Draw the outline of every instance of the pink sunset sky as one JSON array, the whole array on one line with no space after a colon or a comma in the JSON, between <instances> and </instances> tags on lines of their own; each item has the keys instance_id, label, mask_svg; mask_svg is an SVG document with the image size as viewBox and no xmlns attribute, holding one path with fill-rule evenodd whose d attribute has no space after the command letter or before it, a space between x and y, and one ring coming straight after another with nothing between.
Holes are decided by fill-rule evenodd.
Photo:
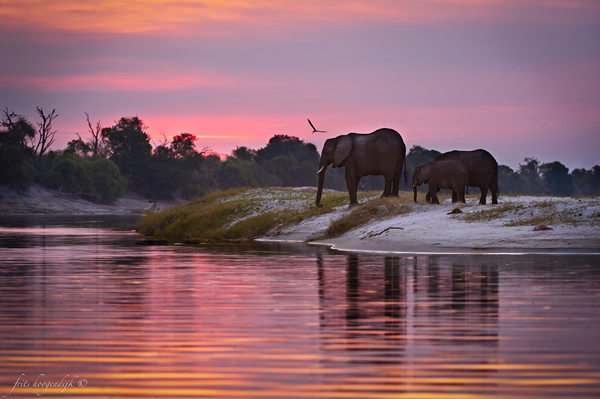
<instances>
[{"instance_id":1,"label":"pink sunset sky","mask_svg":"<svg viewBox=\"0 0 600 399\"><path fill-rule=\"evenodd\" d=\"M517 168L524 157L536 157L542 162L560 161L572 169L600 164L600 2L596 0L300 0L206 1L184 0L0 0L0 107L28 116L32 122L38 122L35 106L60 113L54 124L58 132L54 149L61 149L79 133L88 138L85 111L105 128L124 116L137 116L144 121L155 143L186 131L198 137L197 148L209 147L220 154L229 154L236 146L263 147L274 134L293 135L321 147L326 138L349 132L370 132L383 126L399 130L409 148L416 144L441 151L486 148L502 163ZM307 118L327 134L312 134Z\"/></svg>"}]
</instances>

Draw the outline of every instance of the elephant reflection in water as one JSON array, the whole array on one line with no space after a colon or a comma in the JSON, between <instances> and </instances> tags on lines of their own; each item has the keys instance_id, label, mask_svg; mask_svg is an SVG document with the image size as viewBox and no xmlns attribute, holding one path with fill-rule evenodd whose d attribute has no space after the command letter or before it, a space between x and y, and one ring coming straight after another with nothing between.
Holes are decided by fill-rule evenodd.
<instances>
[{"instance_id":1,"label":"elephant reflection in water","mask_svg":"<svg viewBox=\"0 0 600 399\"><path fill-rule=\"evenodd\" d=\"M402 273L399 258L385 257L383 267L379 264L361 264L359 256L353 254L348 256L345 263L332 265L325 261L320 254L317 258L319 281L319 294L321 310L321 328L324 334L329 330L337 332L345 331L343 338L347 346L358 351L368 351L383 345L388 346L392 352L404 351L404 345L398 343L398 339L406 335L406 306L405 277ZM385 332L382 336L381 331Z\"/></svg>"},{"instance_id":2,"label":"elephant reflection in water","mask_svg":"<svg viewBox=\"0 0 600 399\"><path fill-rule=\"evenodd\" d=\"M494 356L498 349L498 267L494 265L482 265L451 261L441 257L416 257L412 258L359 256L353 254L346 257L343 264L339 256L317 255L317 262L319 281L320 322L322 349L328 351L353 350L351 358L339 353L339 358L358 363L405 363L407 353L422 352L435 352L434 348L443 345L455 356L465 350L464 356L480 353L486 356ZM422 338L409 340L406 333L410 330L411 334Z\"/></svg>"},{"instance_id":3,"label":"elephant reflection in water","mask_svg":"<svg viewBox=\"0 0 600 399\"><path fill-rule=\"evenodd\" d=\"M498 340L498 329L499 307L498 297L499 283L498 265L465 262L460 259L451 259L449 263L446 258L439 256L429 256L426 267L419 267L415 258L413 266L413 294L416 310L415 319L435 320L437 327L430 331L425 328L418 333L429 336L436 337L431 339L438 341L445 338L450 340L458 336L461 342L480 345L482 348L491 346L497 350ZM440 332L441 326L452 326L452 328L444 329ZM422 324L427 327L427 322ZM467 342L464 337L469 337Z\"/></svg>"}]
</instances>

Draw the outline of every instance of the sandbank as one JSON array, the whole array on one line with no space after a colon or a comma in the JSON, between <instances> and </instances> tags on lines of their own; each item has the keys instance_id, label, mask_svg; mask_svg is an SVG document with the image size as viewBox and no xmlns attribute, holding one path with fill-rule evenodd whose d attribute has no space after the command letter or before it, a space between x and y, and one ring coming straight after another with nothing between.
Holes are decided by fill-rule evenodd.
<instances>
[{"instance_id":1,"label":"sandbank","mask_svg":"<svg viewBox=\"0 0 600 399\"><path fill-rule=\"evenodd\" d=\"M421 203L409 205L411 211L383 220L376 220L336 238L314 240L335 215L326 215L308 220L279 232L277 236L265 237L260 241L277 241L306 242L312 245L323 245L341 251L401 254L515 254L534 253L567 254L577 253L600 254L600 198L575 198L520 196L506 196L500 198L498 205L480 205L476 198L469 198L466 204L452 204L449 199L438 205ZM535 220L553 212L556 222L548 223L549 230L534 231L535 224L528 224L527 220ZM515 208L491 217L473 221L469 220L469 214ZM450 214L456 208L464 213Z\"/></svg>"}]
</instances>

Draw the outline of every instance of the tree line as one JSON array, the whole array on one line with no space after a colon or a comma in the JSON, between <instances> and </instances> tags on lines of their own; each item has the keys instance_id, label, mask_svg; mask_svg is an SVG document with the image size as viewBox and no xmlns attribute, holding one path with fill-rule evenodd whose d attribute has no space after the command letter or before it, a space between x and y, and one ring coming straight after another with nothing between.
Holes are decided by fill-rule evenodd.
<instances>
[{"instance_id":1,"label":"tree line","mask_svg":"<svg viewBox=\"0 0 600 399\"><path fill-rule=\"evenodd\" d=\"M264 147L256 150L245 147L237 147L224 160L208 148L196 149L196 136L188 133L177 134L170 141L165 138L157 145L152 145L146 126L139 117L123 117L112 126L102 128L99 121L93 124L86 113L89 137L85 139L79 135L62 150L50 150L56 133L51 126L58 115L54 109L49 113L36 108L40 120L35 126L24 116L4 109L0 123L0 184L22 186L32 182L73 195L79 195L95 202L108 203L120 198L127 189L149 199L170 199L176 196L188 199L202 196L213 190L241 187L285 186L289 187L316 186L319 155L315 145L287 135L274 135ZM560 162L540 164L536 158L526 158L516 171L505 165L499 165L499 178L500 192L505 194L582 195L600 195L600 165L589 170L577 168L571 172ZM407 154L407 167L410 174L416 166L431 160L441 152L414 145ZM343 168L327 170L326 189L346 190ZM369 176L361 180L361 190L383 190L383 177Z\"/></svg>"}]
</instances>

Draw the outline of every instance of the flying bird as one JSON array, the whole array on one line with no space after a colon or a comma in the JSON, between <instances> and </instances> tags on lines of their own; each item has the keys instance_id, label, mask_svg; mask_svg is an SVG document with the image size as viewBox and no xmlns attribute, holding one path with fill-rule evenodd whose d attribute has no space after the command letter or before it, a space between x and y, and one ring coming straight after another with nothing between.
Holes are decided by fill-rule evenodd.
<instances>
[{"instance_id":1,"label":"flying bird","mask_svg":"<svg viewBox=\"0 0 600 399\"><path fill-rule=\"evenodd\" d=\"M316 129L310 120L309 118L308 121L308 122L313 129L313 131L312 133L318 132L316 133L326 133L326 131L321 131Z\"/></svg>"}]
</instances>

